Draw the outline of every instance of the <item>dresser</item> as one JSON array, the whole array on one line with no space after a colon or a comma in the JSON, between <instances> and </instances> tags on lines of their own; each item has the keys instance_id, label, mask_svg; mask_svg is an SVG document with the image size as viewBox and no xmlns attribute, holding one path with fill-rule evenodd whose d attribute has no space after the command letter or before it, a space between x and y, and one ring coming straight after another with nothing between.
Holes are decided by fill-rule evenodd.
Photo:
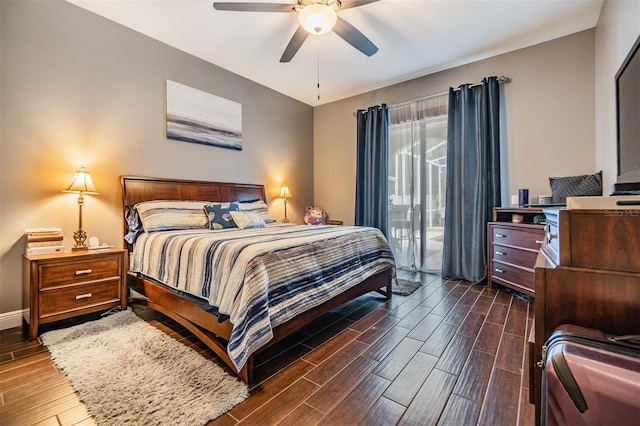
<instances>
[{"instance_id":1,"label":"dresser","mask_svg":"<svg viewBox=\"0 0 640 426\"><path fill-rule=\"evenodd\" d=\"M28 325L28 334L30 339L37 338L39 325L85 314L109 309L115 307L126 309L127 304L125 275L126 269L126 249L103 249L76 251L56 254L36 255L23 255L23 316Z\"/></svg>"},{"instance_id":2,"label":"dresser","mask_svg":"<svg viewBox=\"0 0 640 426\"><path fill-rule=\"evenodd\" d=\"M535 291L535 283L534 268L539 251L543 241L544 233L544 225L534 223L534 218L542 214L542 209L536 208L493 208L493 221L488 223L488 245L487 249L488 257L488 284L491 289L499 285L508 287L533 297ZM514 217L522 219L522 222L514 222Z\"/></svg>"},{"instance_id":3,"label":"dresser","mask_svg":"<svg viewBox=\"0 0 640 426\"><path fill-rule=\"evenodd\" d=\"M640 210L612 208L608 210L580 209L544 209L547 225L543 245L535 267L535 318L534 333L530 341L530 400L536 404L536 420L539 425L542 385L542 370L538 364L542 358L542 347L555 328L562 324L570 324L597 329L613 335L640 334Z\"/></svg>"}]
</instances>

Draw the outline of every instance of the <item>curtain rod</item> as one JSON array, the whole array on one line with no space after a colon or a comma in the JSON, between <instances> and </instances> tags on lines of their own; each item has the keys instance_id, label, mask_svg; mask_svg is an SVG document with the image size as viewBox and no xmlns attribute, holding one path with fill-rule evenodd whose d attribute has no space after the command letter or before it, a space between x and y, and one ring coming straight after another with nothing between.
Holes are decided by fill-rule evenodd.
<instances>
[{"instance_id":1,"label":"curtain rod","mask_svg":"<svg viewBox=\"0 0 640 426\"><path fill-rule=\"evenodd\" d=\"M429 95L422 97L409 100L398 104L390 105L388 109L393 109L401 107L414 102L425 100L435 97L441 96L449 93L448 89L447 91ZM503 84L509 83L512 81L511 77L501 76L497 78L497 82ZM474 87L482 84L482 82L471 83L469 87ZM459 87L452 90L456 91L460 90ZM353 117L357 115L357 111L353 113Z\"/></svg>"},{"instance_id":2,"label":"curtain rod","mask_svg":"<svg viewBox=\"0 0 640 426\"><path fill-rule=\"evenodd\" d=\"M429 99L433 97L441 96L449 93L449 90L438 93L429 95L423 97L417 98L397 104L391 105L388 107L391 109L396 108L415 102ZM497 81L502 84L511 82L511 78L503 76L499 76L501 77L497 77ZM469 87L473 87L481 85L482 81L478 82L469 84ZM452 89L459 92L461 84L458 88Z\"/></svg>"}]
</instances>

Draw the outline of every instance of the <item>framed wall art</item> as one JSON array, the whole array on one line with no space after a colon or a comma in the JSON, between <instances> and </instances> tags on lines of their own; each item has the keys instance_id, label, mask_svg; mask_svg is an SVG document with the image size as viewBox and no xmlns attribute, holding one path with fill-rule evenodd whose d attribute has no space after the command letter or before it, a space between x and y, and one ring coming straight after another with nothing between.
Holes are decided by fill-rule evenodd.
<instances>
[{"instance_id":1,"label":"framed wall art","mask_svg":"<svg viewBox=\"0 0 640 426\"><path fill-rule=\"evenodd\" d=\"M182 141L214 146L242 151L242 113L241 104L218 96L171 81L166 80L166 122L167 138Z\"/></svg>"}]
</instances>

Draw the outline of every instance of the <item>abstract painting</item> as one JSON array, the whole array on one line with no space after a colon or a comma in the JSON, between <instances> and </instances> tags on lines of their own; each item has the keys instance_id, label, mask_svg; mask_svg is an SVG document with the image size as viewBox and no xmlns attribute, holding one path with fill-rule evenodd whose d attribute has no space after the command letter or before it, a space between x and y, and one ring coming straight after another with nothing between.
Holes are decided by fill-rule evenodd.
<instances>
[{"instance_id":1,"label":"abstract painting","mask_svg":"<svg viewBox=\"0 0 640 426\"><path fill-rule=\"evenodd\" d=\"M238 150L242 150L242 115L241 104L171 81L167 80L166 92L167 100L167 138L177 140Z\"/></svg>"}]
</instances>

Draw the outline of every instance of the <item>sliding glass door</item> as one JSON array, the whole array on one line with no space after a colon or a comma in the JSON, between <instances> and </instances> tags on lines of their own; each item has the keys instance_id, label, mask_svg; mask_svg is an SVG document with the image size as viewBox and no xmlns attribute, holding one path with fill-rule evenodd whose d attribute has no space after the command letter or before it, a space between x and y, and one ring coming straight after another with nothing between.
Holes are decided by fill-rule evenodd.
<instances>
[{"instance_id":1,"label":"sliding glass door","mask_svg":"<svg viewBox=\"0 0 640 426\"><path fill-rule=\"evenodd\" d=\"M447 107L448 95L444 94L430 97L389 108L389 238L396 260L397 266L401 268L426 272L440 272L442 259L442 249L445 209L447 133Z\"/></svg>"}]
</instances>

